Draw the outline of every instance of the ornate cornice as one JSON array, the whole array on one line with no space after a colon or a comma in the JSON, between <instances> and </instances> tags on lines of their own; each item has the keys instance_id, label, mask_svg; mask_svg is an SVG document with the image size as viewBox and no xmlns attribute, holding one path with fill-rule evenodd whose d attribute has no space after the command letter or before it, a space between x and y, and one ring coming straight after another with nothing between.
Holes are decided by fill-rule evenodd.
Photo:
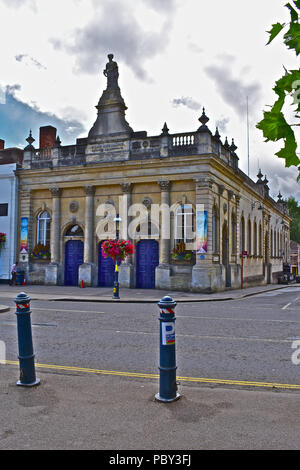
<instances>
[{"instance_id":1,"label":"ornate cornice","mask_svg":"<svg viewBox=\"0 0 300 470\"><path fill-rule=\"evenodd\" d=\"M84 185L85 194L88 196L93 196L95 193L95 186L90 185L86 185L85 187Z\"/></svg>"},{"instance_id":2,"label":"ornate cornice","mask_svg":"<svg viewBox=\"0 0 300 470\"><path fill-rule=\"evenodd\" d=\"M168 191L170 190L171 182L167 180L162 180L164 181L158 181L158 183L160 187L161 191Z\"/></svg>"},{"instance_id":3,"label":"ornate cornice","mask_svg":"<svg viewBox=\"0 0 300 470\"><path fill-rule=\"evenodd\" d=\"M52 197L60 197L62 192L62 189L57 187L50 187L49 189L51 193Z\"/></svg>"},{"instance_id":4,"label":"ornate cornice","mask_svg":"<svg viewBox=\"0 0 300 470\"><path fill-rule=\"evenodd\" d=\"M125 194L130 194L132 190L132 185L133 187L132 183L128 182L124 182L126 183L121 183L122 192Z\"/></svg>"}]
</instances>

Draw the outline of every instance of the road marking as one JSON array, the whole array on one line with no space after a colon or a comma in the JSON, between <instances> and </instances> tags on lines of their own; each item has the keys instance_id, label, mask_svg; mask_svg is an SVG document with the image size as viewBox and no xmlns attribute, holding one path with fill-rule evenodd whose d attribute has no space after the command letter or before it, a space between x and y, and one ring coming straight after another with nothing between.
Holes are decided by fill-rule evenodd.
<instances>
[{"instance_id":1,"label":"road marking","mask_svg":"<svg viewBox=\"0 0 300 470\"><path fill-rule=\"evenodd\" d=\"M284 310L288 308L291 304L291 302L290 302L287 304L283 307L282 306L282 310Z\"/></svg>"},{"instance_id":2,"label":"road marking","mask_svg":"<svg viewBox=\"0 0 300 470\"><path fill-rule=\"evenodd\" d=\"M106 312L97 312L84 310L84 311L77 310L73 309L74 310L62 309L58 308L54 309L48 308L43 308L32 306L31 305L32 310L33 308L35 312L38 311L47 311L64 312L81 313L92 313L99 314L103 314Z\"/></svg>"},{"instance_id":3,"label":"road marking","mask_svg":"<svg viewBox=\"0 0 300 470\"><path fill-rule=\"evenodd\" d=\"M239 322L267 322L292 323L300 323L300 320L282 320L276 319L272 320L268 319L243 318L219 317L194 316L184 315L176 315L176 319L179 318L199 319L218 320L241 321ZM300 310L298 309L288 309L291 310Z\"/></svg>"},{"instance_id":4,"label":"road marking","mask_svg":"<svg viewBox=\"0 0 300 470\"><path fill-rule=\"evenodd\" d=\"M237 385L249 387L279 388L300 390L300 384L290 384L267 382L249 381L226 379L218 379L194 377L177 376L177 381L189 382L232 385ZM159 379L159 375L157 374L128 372L120 371L102 370L80 367L45 364L40 364L36 363L35 368L45 369L60 370L76 372L92 373L102 375L108 375L128 377L154 379ZM12 361L6 360L0 362L3 365L19 365L19 361Z\"/></svg>"},{"instance_id":5,"label":"road marking","mask_svg":"<svg viewBox=\"0 0 300 470\"><path fill-rule=\"evenodd\" d=\"M259 341L263 342L284 343L288 343L292 341L288 339L275 339L269 338L247 337L221 336L213 335L201 335L185 334L177 333L175 337L197 338L202 339L225 340L248 341ZM141 335L145 335L156 336L157 334L153 332L132 331L120 330L101 330L102 332L109 331L114 331L115 333L122 334Z\"/></svg>"}]
</instances>

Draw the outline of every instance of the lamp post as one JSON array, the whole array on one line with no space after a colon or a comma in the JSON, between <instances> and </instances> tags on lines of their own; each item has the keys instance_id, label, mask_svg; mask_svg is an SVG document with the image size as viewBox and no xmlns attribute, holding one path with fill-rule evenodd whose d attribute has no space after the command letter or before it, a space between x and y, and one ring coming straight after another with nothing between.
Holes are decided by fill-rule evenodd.
<instances>
[{"instance_id":1,"label":"lamp post","mask_svg":"<svg viewBox=\"0 0 300 470\"><path fill-rule=\"evenodd\" d=\"M113 299L117 300L120 299L119 294L119 281L118 260L116 256L115 263L115 273L114 284L113 295ZM122 220L119 215L118 213L114 219L115 224L116 222L116 239L118 242L119 238L119 225Z\"/></svg>"}]
</instances>

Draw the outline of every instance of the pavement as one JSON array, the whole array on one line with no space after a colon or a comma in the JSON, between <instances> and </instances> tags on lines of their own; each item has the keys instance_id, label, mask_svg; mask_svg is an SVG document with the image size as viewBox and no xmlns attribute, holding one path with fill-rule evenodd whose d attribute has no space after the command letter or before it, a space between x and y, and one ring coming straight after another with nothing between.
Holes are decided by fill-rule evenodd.
<instances>
[{"instance_id":1,"label":"pavement","mask_svg":"<svg viewBox=\"0 0 300 470\"><path fill-rule=\"evenodd\" d=\"M219 450L295 450L300 448L300 384L296 389L262 384L252 384L208 383L179 380L178 387L180 398L172 403L162 403L154 398L159 389L159 377L108 371L36 364L36 374L40 381L39 387L24 387L16 385L19 375L19 361L7 361L0 364L0 450L107 450L97 455L99 463L111 463L112 458L131 455L135 457L137 451L151 450L150 454L145 454L143 463L139 465L133 460L128 462L135 466L144 468L153 462L152 454L165 454L174 455L178 451ZM53 286L10 286L0 285L0 298L13 300L18 293L24 291L34 300L71 300L109 302L116 302L111 299L111 289L101 288L81 288ZM212 294L120 289L121 302L157 302L163 295L170 294L178 302L195 302L237 299L263 292L300 286L295 284L279 286L271 285ZM191 467L199 458L191 452Z\"/></svg>"},{"instance_id":2,"label":"pavement","mask_svg":"<svg viewBox=\"0 0 300 470\"><path fill-rule=\"evenodd\" d=\"M112 288L100 287L87 287L83 288L70 286L55 286L33 285L11 286L4 284L0 284L0 298L9 298L13 299L21 292L25 292L33 300L88 302L108 302L141 303L157 303L164 295L169 295L177 302L197 302L220 301L240 299L261 293L291 287L300 287L300 284L294 284L284 285L272 284L264 286L258 286L241 289L229 290L213 293L203 293L174 291L151 289L138 289L120 288L120 299L116 300L112 298ZM0 305L0 310L7 311L7 305Z\"/></svg>"}]
</instances>

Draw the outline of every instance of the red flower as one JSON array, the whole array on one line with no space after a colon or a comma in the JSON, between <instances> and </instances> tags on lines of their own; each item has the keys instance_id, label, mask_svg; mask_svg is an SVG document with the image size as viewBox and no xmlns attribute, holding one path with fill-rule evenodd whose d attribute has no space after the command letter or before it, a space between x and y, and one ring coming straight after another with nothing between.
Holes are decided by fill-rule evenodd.
<instances>
[{"instance_id":1,"label":"red flower","mask_svg":"<svg viewBox=\"0 0 300 470\"><path fill-rule=\"evenodd\" d=\"M135 248L133 244L130 243L130 241L124 240L107 240L102 243L102 253L105 258L110 257L115 261L117 260L122 261L127 257L133 254Z\"/></svg>"}]
</instances>

